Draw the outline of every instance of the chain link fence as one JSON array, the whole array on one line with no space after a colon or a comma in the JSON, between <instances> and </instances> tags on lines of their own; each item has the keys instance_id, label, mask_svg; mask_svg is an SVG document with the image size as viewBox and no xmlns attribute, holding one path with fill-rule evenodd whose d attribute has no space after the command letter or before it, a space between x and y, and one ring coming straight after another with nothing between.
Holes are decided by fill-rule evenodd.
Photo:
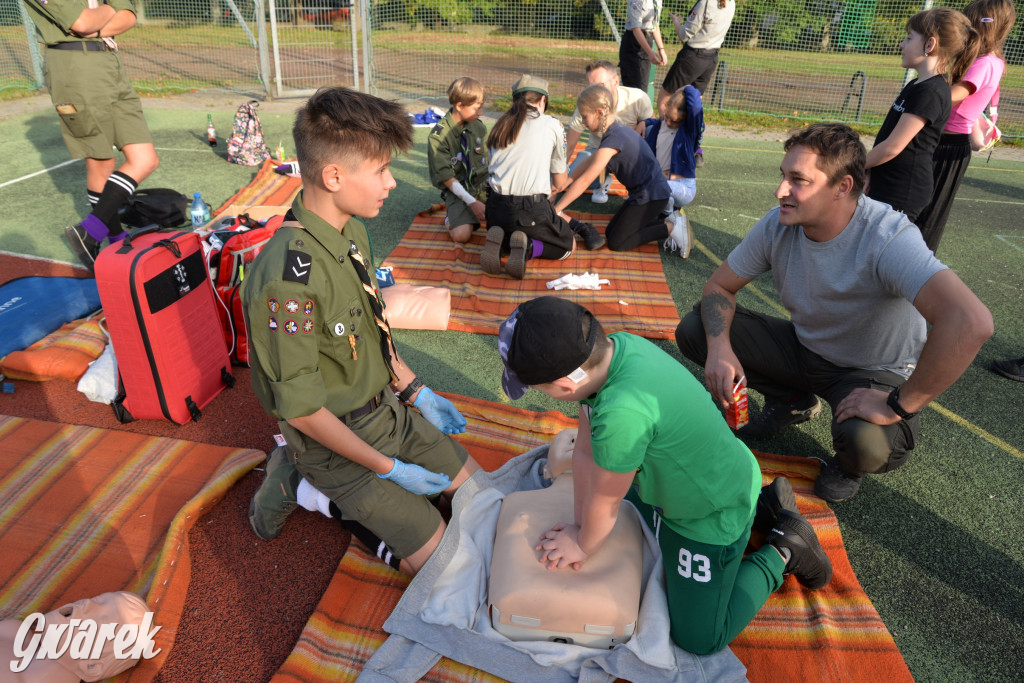
<instances>
[{"instance_id":1,"label":"chain link fence","mask_svg":"<svg viewBox=\"0 0 1024 683\"><path fill-rule=\"evenodd\" d=\"M140 22L123 40L123 57L139 92L162 93L217 89L267 96L303 93L328 84L355 85L386 96L430 100L443 99L448 83L467 74L482 80L490 96L505 96L521 73L531 73L549 80L554 102L562 98L568 107L584 83L584 64L596 58L618 62L617 40L625 23L626 0L367 0L368 4L352 0L135 0ZM704 99L712 121L714 111L762 114L794 121L834 120L879 124L904 81L897 45L904 35L905 20L931 2L924 0L738 0L735 18L722 50L718 72ZM37 90L43 75L33 32L19 0L0 0L0 99ZM1024 36L1018 24L1005 48L1008 69L1002 80L999 122L1006 136L1024 136ZM668 13L687 14L693 0L664 0L661 24L670 62L681 47ZM656 92L669 67L657 67L652 86ZM967 0L956 0L946 5L962 9Z\"/></svg>"}]
</instances>

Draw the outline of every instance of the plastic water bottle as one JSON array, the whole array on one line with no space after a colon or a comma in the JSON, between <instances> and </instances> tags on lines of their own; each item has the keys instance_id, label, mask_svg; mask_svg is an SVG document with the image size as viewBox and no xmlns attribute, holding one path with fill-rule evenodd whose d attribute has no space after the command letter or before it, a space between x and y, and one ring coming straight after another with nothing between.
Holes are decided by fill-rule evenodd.
<instances>
[{"instance_id":1,"label":"plastic water bottle","mask_svg":"<svg viewBox=\"0 0 1024 683\"><path fill-rule=\"evenodd\" d=\"M208 113L207 130L206 128L207 134L208 142L211 147L216 147L217 143L217 138L216 131L214 125L212 121L212 115Z\"/></svg>"},{"instance_id":2,"label":"plastic water bottle","mask_svg":"<svg viewBox=\"0 0 1024 683\"><path fill-rule=\"evenodd\" d=\"M190 214L191 221L193 228L198 229L204 227L211 220L211 216L209 206L205 203L201 197L201 193L195 192L191 203Z\"/></svg>"}]
</instances>

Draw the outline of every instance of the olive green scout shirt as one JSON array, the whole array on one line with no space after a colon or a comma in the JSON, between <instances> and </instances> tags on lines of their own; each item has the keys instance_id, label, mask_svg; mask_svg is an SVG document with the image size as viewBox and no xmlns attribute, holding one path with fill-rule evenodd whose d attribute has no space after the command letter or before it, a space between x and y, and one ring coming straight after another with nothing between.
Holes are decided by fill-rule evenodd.
<instances>
[{"instance_id":1,"label":"olive green scout shirt","mask_svg":"<svg viewBox=\"0 0 1024 683\"><path fill-rule=\"evenodd\" d=\"M364 223L352 218L341 232L304 207L301 194L294 200L291 211L304 228L282 227L266 245L246 273L242 289L243 308L254 355L251 362L252 387L266 411L281 421L310 415L323 407L340 417L362 406L389 384L391 378L381 352L379 335L367 294L350 260L350 249L353 241L367 262L371 260L369 238ZM370 278L375 283L371 263Z\"/></svg>"},{"instance_id":2,"label":"olive green scout shirt","mask_svg":"<svg viewBox=\"0 0 1024 683\"><path fill-rule=\"evenodd\" d=\"M83 38L70 32L70 27L88 6L87 0L25 0L26 7L35 25L39 39L43 44L88 40L98 40L94 37ZM131 0L107 0L105 4L109 5L117 11L126 10L135 11Z\"/></svg>"},{"instance_id":3,"label":"olive green scout shirt","mask_svg":"<svg viewBox=\"0 0 1024 683\"><path fill-rule=\"evenodd\" d=\"M455 121L450 111L444 118L434 126L428 137L428 158L431 183L445 192L444 182L452 178L458 180L471 195L481 200L480 194L484 191L488 177L486 142L487 131L485 126L479 119L465 126ZM460 162L461 146L461 135L464 129L468 132L468 138L470 169L470 181L468 185Z\"/></svg>"}]
</instances>

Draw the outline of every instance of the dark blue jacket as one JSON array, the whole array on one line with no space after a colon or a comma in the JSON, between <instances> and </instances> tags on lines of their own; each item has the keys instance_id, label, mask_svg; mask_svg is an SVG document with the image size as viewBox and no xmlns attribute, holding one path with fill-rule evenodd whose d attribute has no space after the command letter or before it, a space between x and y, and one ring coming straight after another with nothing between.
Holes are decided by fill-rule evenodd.
<instances>
[{"instance_id":1,"label":"dark blue jacket","mask_svg":"<svg viewBox=\"0 0 1024 683\"><path fill-rule=\"evenodd\" d=\"M673 142L670 173L685 178L695 178L695 165L694 154L699 145L704 128L703 108L699 91L692 86L686 86L684 92L687 111L686 118L681 124ZM658 118L646 119L645 139L656 156L656 146L662 120Z\"/></svg>"}]
</instances>

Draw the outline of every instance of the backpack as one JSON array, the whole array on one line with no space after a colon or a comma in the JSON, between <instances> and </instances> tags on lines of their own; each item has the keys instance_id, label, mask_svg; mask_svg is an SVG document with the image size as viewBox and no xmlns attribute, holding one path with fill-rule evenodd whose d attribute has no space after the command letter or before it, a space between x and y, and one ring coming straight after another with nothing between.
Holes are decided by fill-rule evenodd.
<instances>
[{"instance_id":1,"label":"backpack","mask_svg":"<svg viewBox=\"0 0 1024 683\"><path fill-rule=\"evenodd\" d=\"M257 166L270 157L256 109L259 104L255 99L238 107L233 121L232 134L227 144L228 160L233 163L250 166Z\"/></svg>"},{"instance_id":2,"label":"backpack","mask_svg":"<svg viewBox=\"0 0 1024 683\"><path fill-rule=\"evenodd\" d=\"M130 197L121 214L120 219L122 223L134 228L146 227L155 224L161 227L177 227L190 222L190 199L183 194L174 190L165 188L140 189Z\"/></svg>"},{"instance_id":3,"label":"backpack","mask_svg":"<svg viewBox=\"0 0 1024 683\"><path fill-rule=\"evenodd\" d=\"M250 355L247 330L245 324L240 291L245 269L255 258L285 220L283 215L270 218L263 224L253 220L246 214L236 217L233 225L225 226L213 233L217 238L208 256L208 264L215 291L222 304L219 308L223 334L229 350L229 356L233 364L249 365Z\"/></svg>"}]
</instances>

